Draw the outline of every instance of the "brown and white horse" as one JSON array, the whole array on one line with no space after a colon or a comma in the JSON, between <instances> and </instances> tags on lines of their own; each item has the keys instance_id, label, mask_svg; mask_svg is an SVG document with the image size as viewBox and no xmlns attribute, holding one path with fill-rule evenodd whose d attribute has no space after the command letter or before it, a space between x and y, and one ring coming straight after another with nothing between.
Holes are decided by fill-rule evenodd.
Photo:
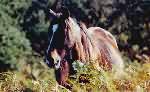
<instances>
[{"instance_id":1,"label":"brown and white horse","mask_svg":"<svg viewBox=\"0 0 150 92\"><path fill-rule=\"evenodd\" d=\"M78 61L83 63L84 64L91 62L94 68L99 70L102 68L107 70L111 70L113 65L114 66L116 67L116 73L122 72L124 66L123 61L118 51L118 47L115 39L112 35L112 34L105 30L99 27L92 27L88 28L84 25L85 24L81 22L79 26L74 19L70 17L70 15L68 9L64 7L63 6L60 13L56 13L51 10L50 9L50 13L54 16L53 24L52 22L50 29L50 40L49 45L47 51L47 55L46 63L51 66L55 68L56 79L59 84L71 90L71 86L67 83L67 80L69 75L72 71L72 61Z\"/></svg>"}]
</instances>

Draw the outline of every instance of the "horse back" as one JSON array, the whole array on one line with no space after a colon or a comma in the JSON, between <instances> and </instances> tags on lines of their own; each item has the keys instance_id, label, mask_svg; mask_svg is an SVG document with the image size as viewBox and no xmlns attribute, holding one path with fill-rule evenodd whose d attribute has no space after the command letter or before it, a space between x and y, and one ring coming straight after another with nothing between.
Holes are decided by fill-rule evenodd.
<instances>
[{"instance_id":1,"label":"horse back","mask_svg":"<svg viewBox=\"0 0 150 92\"><path fill-rule=\"evenodd\" d=\"M91 28L87 28L89 29L87 30L90 35L94 38L98 40L101 40L102 42L106 42L112 45L113 47L118 49L118 47L115 37L109 32L102 28L98 27L89 27Z\"/></svg>"}]
</instances>

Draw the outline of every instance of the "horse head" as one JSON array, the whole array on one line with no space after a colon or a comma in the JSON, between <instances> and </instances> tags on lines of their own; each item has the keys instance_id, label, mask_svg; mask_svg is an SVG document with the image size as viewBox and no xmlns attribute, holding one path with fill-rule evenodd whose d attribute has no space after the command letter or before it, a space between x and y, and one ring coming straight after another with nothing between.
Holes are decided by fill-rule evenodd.
<instances>
[{"instance_id":1,"label":"horse head","mask_svg":"<svg viewBox=\"0 0 150 92\"><path fill-rule=\"evenodd\" d=\"M75 43L77 37L75 36L77 36L75 32L78 28L80 30L79 26L76 25L73 20L70 16L70 13L68 9L64 7L62 7L59 13L56 13L50 9L49 13L53 16L53 21L52 19L50 27L51 35L48 48L47 50L47 54L49 58L49 61L48 59L47 63L52 65L56 69L60 68L61 61L65 60L69 58L70 58L70 51L73 47Z\"/></svg>"}]
</instances>

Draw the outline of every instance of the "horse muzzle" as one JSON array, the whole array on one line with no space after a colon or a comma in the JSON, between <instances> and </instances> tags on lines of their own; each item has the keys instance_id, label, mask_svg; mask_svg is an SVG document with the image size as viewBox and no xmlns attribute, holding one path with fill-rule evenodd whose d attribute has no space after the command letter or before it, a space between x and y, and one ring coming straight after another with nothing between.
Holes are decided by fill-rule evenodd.
<instances>
[{"instance_id":1,"label":"horse muzzle","mask_svg":"<svg viewBox=\"0 0 150 92\"><path fill-rule=\"evenodd\" d=\"M57 50L54 50L52 51L50 56L52 61L50 62L53 62L54 67L56 70L60 68L61 58L57 52Z\"/></svg>"}]
</instances>

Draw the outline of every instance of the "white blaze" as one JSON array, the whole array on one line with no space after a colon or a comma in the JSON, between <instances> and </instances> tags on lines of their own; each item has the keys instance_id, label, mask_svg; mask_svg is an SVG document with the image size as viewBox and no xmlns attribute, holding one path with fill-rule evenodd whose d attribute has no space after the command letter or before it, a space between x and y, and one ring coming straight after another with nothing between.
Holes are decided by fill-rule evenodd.
<instances>
[{"instance_id":1,"label":"white blaze","mask_svg":"<svg viewBox=\"0 0 150 92\"><path fill-rule=\"evenodd\" d=\"M53 30L52 36L50 40L49 45L47 51L47 55L50 48L53 38L54 34L58 28L58 24L54 24L52 27L52 32Z\"/></svg>"},{"instance_id":2,"label":"white blaze","mask_svg":"<svg viewBox=\"0 0 150 92\"><path fill-rule=\"evenodd\" d=\"M50 48L53 38L54 34L58 28L58 24L54 24L52 27L52 31L53 31L52 33L52 37L51 38L46 52L47 52L48 55L49 53ZM46 56L46 63L49 64L49 61Z\"/></svg>"},{"instance_id":3,"label":"white blaze","mask_svg":"<svg viewBox=\"0 0 150 92\"><path fill-rule=\"evenodd\" d=\"M52 27L52 31L55 32L56 32L56 31L58 28L58 24L54 24Z\"/></svg>"}]
</instances>

